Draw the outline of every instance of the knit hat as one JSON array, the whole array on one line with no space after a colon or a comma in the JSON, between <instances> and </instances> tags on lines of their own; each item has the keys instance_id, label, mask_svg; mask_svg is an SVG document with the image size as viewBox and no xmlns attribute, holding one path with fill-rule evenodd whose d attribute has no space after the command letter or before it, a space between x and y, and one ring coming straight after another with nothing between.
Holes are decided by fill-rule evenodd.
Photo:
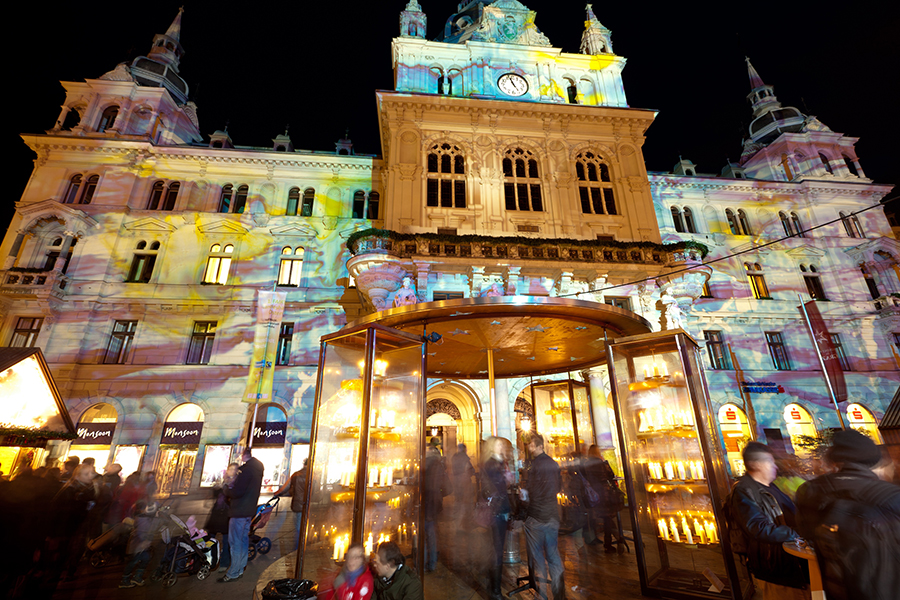
<instances>
[{"instance_id":1,"label":"knit hat","mask_svg":"<svg viewBox=\"0 0 900 600\"><path fill-rule=\"evenodd\" d=\"M833 463L854 463L869 467L875 466L881 459L882 454L878 446L868 437L853 429L837 431L833 437L833 442L825 457Z\"/></svg>"}]
</instances>

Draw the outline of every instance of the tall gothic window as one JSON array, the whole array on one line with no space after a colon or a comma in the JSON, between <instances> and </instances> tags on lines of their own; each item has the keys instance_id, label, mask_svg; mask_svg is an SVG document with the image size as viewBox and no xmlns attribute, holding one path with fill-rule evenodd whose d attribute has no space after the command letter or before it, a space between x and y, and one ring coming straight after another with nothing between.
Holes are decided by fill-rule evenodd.
<instances>
[{"instance_id":1,"label":"tall gothic window","mask_svg":"<svg viewBox=\"0 0 900 600\"><path fill-rule=\"evenodd\" d=\"M433 145L427 156L427 179L426 202L428 207L459 208L466 208L465 156L458 146L447 143Z\"/></svg>"},{"instance_id":2,"label":"tall gothic window","mask_svg":"<svg viewBox=\"0 0 900 600\"><path fill-rule=\"evenodd\" d=\"M761 266L757 263L744 263L744 265L753 296L755 299L771 299Z\"/></svg>"},{"instance_id":3,"label":"tall gothic window","mask_svg":"<svg viewBox=\"0 0 900 600\"><path fill-rule=\"evenodd\" d=\"M531 151L516 148L507 150L502 162L504 177L504 189L506 210L534 211L543 211L542 194L538 163Z\"/></svg>"},{"instance_id":4,"label":"tall gothic window","mask_svg":"<svg viewBox=\"0 0 900 600\"><path fill-rule=\"evenodd\" d=\"M576 155L576 175L579 182L579 190L582 212L586 214L598 214L617 215L617 210L608 166L604 163L601 157L591 152L584 152Z\"/></svg>"}]
</instances>

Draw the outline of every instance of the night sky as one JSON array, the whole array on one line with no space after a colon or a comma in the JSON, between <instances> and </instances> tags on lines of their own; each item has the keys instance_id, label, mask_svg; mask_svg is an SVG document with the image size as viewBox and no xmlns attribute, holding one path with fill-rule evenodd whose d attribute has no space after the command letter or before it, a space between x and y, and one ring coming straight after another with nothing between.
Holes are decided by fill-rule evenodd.
<instances>
[{"instance_id":1,"label":"night sky","mask_svg":"<svg viewBox=\"0 0 900 600\"><path fill-rule=\"evenodd\" d=\"M649 171L669 171L680 155L695 162L700 173L719 173L727 158L737 161L751 115L746 96L749 86L744 60L746 54L782 103L816 116L832 129L860 139L856 148L865 173L879 183L900 183L897 109L900 105L897 32L900 27L900 11L894 2L812 3L701 2L595 3L597 18L612 31L613 51L629 60L623 74L627 100L632 107L658 109L659 115L647 134L644 153ZM407 0L339 2L186 2L181 41L186 51L180 69L198 106L201 131L208 135L228 124L235 145L271 147L271 140L289 124L295 149L330 150L348 127L357 153L381 154L374 90L393 88L390 42L399 32L398 17ZM99 76L125 61L148 52L154 33L164 33L181 3L161 1L152 3L82 4L58 11L39 1L17 5L23 30L31 33L17 46L7 45L8 98L12 128L5 141L13 149L12 192L0 217L0 231L4 229L31 173L34 155L16 134L42 132L53 126L65 96L59 80L78 81ZM536 24L554 46L577 53L584 22L584 3L567 0L532 0L524 3L537 13ZM458 4L450 0L421 0L428 19L428 39L434 39Z\"/></svg>"}]
</instances>

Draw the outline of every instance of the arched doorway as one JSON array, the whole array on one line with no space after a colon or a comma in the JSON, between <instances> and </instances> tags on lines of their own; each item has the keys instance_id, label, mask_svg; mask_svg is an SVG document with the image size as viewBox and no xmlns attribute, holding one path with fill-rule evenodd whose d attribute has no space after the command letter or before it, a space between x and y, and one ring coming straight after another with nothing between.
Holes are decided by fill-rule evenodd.
<instances>
[{"instance_id":1,"label":"arched doorway","mask_svg":"<svg viewBox=\"0 0 900 600\"><path fill-rule=\"evenodd\" d=\"M427 393L426 414L426 438L430 440L432 436L432 429L436 429L442 445L442 451L447 458L456 453L458 443L464 443L467 447L467 452L475 465L480 455L480 444L482 428L480 418L480 407L477 393L463 382L445 380L432 385Z\"/></svg>"},{"instance_id":2,"label":"arched doorway","mask_svg":"<svg viewBox=\"0 0 900 600\"><path fill-rule=\"evenodd\" d=\"M744 474L745 470L741 453L746 443L752 440L752 435L747 417L744 411L734 404L726 403L721 406L718 411L718 421L725 445L727 459L731 468L732 476L736 477Z\"/></svg>"},{"instance_id":3,"label":"arched doorway","mask_svg":"<svg viewBox=\"0 0 900 600\"><path fill-rule=\"evenodd\" d=\"M812 415L802 406L796 403L792 403L785 406L784 413L784 418L794 451L795 455L802 458L806 458L810 456L812 452L810 444L813 438L818 438L819 434L813 422Z\"/></svg>"},{"instance_id":4,"label":"arched doorway","mask_svg":"<svg viewBox=\"0 0 900 600\"><path fill-rule=\"evenodd\" d=\"M435 436L441 441L439 445L444 456L452 456L456 451L457 444L466 442L457 441L457 422L461 420L461 413L454 403L445 398L436 398L428 401L426 408L426 437L433 445Z\"/></svg>"},{"instance_id":5,"label":"arched doorway","mask_svg":"<svg viewBox=\"0 0 900 600\"><path fill-rule=\"evenodd\" d=\"M277 490L284 481L284 474L286 467L286 461L285 444L287 428L287 417L285 411L279 406L275 404L265 404L258 408L253 436L252 453L254 457L261 461L264 466L262 489L263 493L271 493Z\"/></svg>"},{"instance_id":6,"label":"arched doorway","mask_svg":"<svg viewBox=\"0 0 900 600\"><path fill-rule=\"evenodd\" d=\"M871 438L877 444L882 444L883 440L878 430L878 424L872 412L862 405L857 403L850 403L847 408L847 417L850 427L857 430Z\"/></svg>"},{"instance_id":7,"label":"arched doorway","mask_svg":"<svg viewBox=\"0 0 900 600\"><path fill-rule=\"evenodd\" d=\"M183 495L189 492L203 427L204 412L197 404L185 403L176 407L169 413L162 432L157 470L158 491L159 495Z\"/></svg>"},{"instance_id":8,"label":"arched doorway","mask_svg":"<svg viewBox=\"0 0 900 600\"><path fill-rule=\"evenodd\" d=\"M115 431L118 415L114 407L107 403L97 403L88 408L80 418L76 430L79 437L72 443L67 456L77 456L82 462L89 457L94 459L96 470L101 473L109 462L113 436Z\"/></svg>"}]
</instances>

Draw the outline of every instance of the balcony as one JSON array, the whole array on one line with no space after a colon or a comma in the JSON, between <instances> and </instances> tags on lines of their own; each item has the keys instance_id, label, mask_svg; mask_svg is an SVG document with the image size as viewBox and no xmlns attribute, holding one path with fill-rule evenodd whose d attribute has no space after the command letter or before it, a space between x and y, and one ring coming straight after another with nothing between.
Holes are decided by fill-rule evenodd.
<instances>
[{"instance_id":1,"label":"balcony","mask_svg":"<svg viewBox=\"0 0 900 600\"><path fill-rule=\"evenodd\" d=\"M0 295L16 298L39 298L54 297L61 298L69 282L68 277L60 272L53 270L15 267L5 271L0 271Z\"/></svg>"}]
</instances>

